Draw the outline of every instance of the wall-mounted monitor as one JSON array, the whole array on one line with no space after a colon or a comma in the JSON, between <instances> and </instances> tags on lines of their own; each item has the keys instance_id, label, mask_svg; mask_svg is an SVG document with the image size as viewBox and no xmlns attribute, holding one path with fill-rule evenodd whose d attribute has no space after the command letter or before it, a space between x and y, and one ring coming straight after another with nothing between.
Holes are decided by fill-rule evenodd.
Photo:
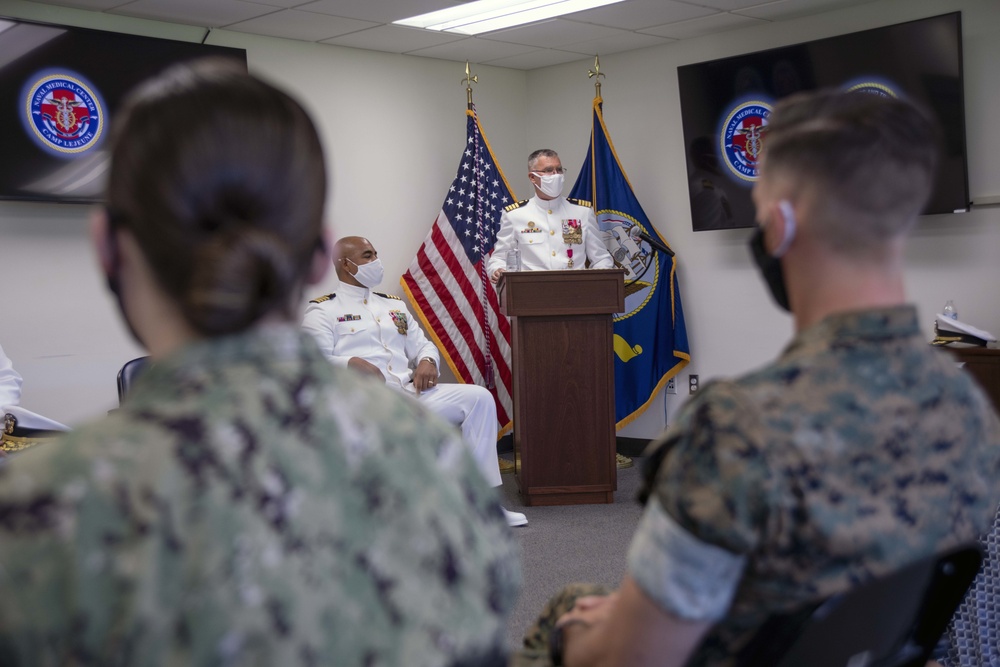
<instances>
[{"instance_id":1,"label":"wall-mounted monitor","mask_svg":"<svg viewBox=\"0 0 1000 667\"><path fill-rule=\"evenodd\" d=\"M209 56L235 58L246 68L246 51L239 49L0 18L0 199L67 202L95 202L101 200L108 163L107 142L109 125L127 92L141 81L176 63Z\"/></svg>"},{"instance_id":2,"label":"wall-mounted monitor","mask_svg":"<svg viewBox=\"0 0 1000 667\"><path fill-rule=\"evenodd\" d=\"M961 16L954 13L702 63L677 67L693 227L695 231L753 226L754 210L750 195L756 176L756 160L766 140L767 119L776 100L799 91L832 87L911 99L923 105L937 119L943 134L942 157L933 194L924 213L947 213L967 209L969 203L963 85Z\"/></svg>"}]
</instances>

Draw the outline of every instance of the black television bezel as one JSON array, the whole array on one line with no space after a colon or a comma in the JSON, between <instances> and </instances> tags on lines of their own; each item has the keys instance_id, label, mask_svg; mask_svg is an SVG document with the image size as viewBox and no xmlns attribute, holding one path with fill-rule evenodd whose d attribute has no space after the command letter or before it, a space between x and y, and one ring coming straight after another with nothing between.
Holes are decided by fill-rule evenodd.
<instances>
[{"instance_id":1,"label":"black television bezel","mask_svg":"<svg viewBox=\"0 0 1000 667\"><path fill-rule=\"evenodd\" d=\"M962 26L962 14L960 10L856 31L848 32L730 56L678 66L678 92L681 114L682 136L685 153L685 170L688 180L692 179L693 164L688 152L691 142L697 135L697 131L689 131L690 120L685 113L686 100L683 80L684 72L693 72L699 68L730 63L746 62L783 51L870 33L889 31L911 24L946 19L953 19L957 33L958 107L960 128L944 123L934 105L922 100L918 100L938 120L943 142L958 139L960 148L962 200L960 206L930 210L931 202L921 215L947 214L967 211L971 204L969 182L968 151L965 90L964 51L964 38ZM697 226L692 212L691 217L692 230L696 232L752 228L753 223L722 227ZM939 164L939 174L935 181L935 190L944 169ZM688 201L693 210L693 195L688 187ZM800 90L817 90L820 86L813 85ZM724 184L732 185L733 181L724 176ZM781 99L781 96L771 96L773 100ZM744 186L748 196L750 188ZM723 157L716 155L720 162Z\"/></svg>"},{"instance_id":2,"label":"black television bezel","mask_svg":"<svg viewBox=\"0 0 1000 667\"><path fill-rule=\"evenodd\" d=\"M247 52L245 48L205 44L204 39L200 42L164 37L158 37L121 31L106 30L62 24L10 16L0 14L0 20L17 24L34 25L60 29L76 34L87 33L98 36L107 35L117 39L123 38L156 43L169 42L184 45L202 53L176 59L157 67L155 71L162 71L174 64L199 58L220 57L232 58L238 61L249 70ZM91 197L67 196L44 194L35 196L28 194L11 194L0 191L0 202L24 202L62 204L100 204L103 200L103 194ZM125 95L120 94L111 102L107 102L106 118L106 128L111 129L115 115ZM130 89L154 73L150 72L143 76L137 76ZM20 130L22 125L18 124L16 131Z\"/></svg>"}]
</instances>

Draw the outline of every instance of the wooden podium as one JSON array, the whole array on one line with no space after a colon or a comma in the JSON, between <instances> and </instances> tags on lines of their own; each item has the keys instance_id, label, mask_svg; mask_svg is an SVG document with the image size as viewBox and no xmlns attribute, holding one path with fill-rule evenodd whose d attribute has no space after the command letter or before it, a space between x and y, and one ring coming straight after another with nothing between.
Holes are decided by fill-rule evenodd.
<instances>
[{"instance_id":1,"label":"wooden podium","mask_svg":"<svg viewBox=\"0 0 1000 667\"><path fill-rule=\"evenodd\" d=\"M535 271L503 273L498 286L501 311L511 319L515 457L517 482L526 506L611 503L617 485L613 346L613 314L624 311L624 271L620 269L600 270Z\"/></svg>"}]
</instances>

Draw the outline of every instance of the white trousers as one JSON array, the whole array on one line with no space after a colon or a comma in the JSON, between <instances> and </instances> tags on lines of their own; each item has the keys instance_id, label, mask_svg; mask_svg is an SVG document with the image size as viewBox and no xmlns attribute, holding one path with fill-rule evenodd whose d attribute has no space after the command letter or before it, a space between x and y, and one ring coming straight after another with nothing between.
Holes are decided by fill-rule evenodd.
<instances>
[{"instance_id":1,"label":"white trousers","mask_svg":"<svg viewBox=\"0 0 1000 667\"><path fill-rule=\"evenodd\" d=\"M490 391L480 385L445 383L424 391L417 398L425 407L452 424L460 427L464 441L470 448L472 454L482 474L491 486L496 487L502 484L496 448L498 428L495 401ZM411 395L415 394L412 384L408 384L406 390Z\"/></svg>"}]
</instances>

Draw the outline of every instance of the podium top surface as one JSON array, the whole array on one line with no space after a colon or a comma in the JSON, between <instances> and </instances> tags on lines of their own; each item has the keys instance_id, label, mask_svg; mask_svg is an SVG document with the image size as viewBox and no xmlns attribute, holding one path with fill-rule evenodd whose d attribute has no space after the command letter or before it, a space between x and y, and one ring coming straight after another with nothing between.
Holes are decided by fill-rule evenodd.
<instances>
[{"instance_id":1,"label":"podium top surface","mask_svg":"<svg viewBox=\"0 0 1000 667\"><path fill-rule=\"evenodd\" d=\"M508 317L525 316L572 315L611 314L624 311L624 269L596 269L591 270L537 271L523 271L502 274L498 286L501 310Z\"/></svg>"}]
</instances>

